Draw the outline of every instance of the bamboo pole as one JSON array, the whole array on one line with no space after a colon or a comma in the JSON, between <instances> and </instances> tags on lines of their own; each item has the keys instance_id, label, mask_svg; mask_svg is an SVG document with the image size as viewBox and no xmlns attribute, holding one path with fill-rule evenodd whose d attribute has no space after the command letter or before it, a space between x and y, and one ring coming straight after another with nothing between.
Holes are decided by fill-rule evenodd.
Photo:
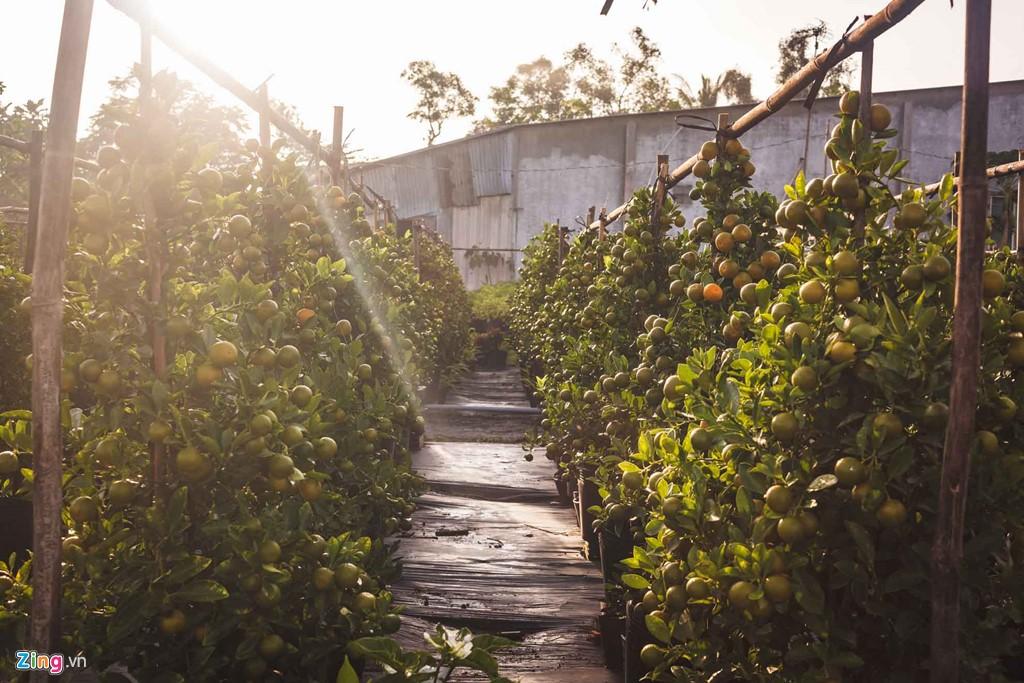
<instances>
[{"instance_id":1,"label":"bamboo pole","mask_svg":"<svg viewBox=\"0 0 1024 683\"><path fill-rule=\"evenodd\" d=\"M950 408L944 447L935 536L931 554L931 662L930 679L932 683L955 683L959 682L960 576L963 555L963 535L970 466L970 452L974 437L980 352L982 291L981 274L985 251L988 187L985 170L988 138L989 76L991 26L991 0L966 0L966 33L961 145L959 216L954 304Z\"/></svg>"},{"instance_id":2,"label":"bamboo pole","mask_svg":"<svg viewBox=\"0 0 1024 683\"><path fill-rule=\"evenodd\" d=\"M984 171L988 180L995 179L1015 174L1019 175L1024 173L1024 150L1019 154L1022 157L1019 161L1009 162L988 168ZM941 182L936 182L923 186L922 190L928 196L936 194L941 186ZM956 183L960 183L959 178Z\"/></svg>"},{"instance_id":3,"label":"bamboo pole","mask_svg":"<svg viewBox=\"0 0 1024 683\"><path fill-rule=\"evenodd\" d=\"M165 235L155 213L151 200L147 198L141 201L140 208L143 214L145 246L149 268L149 283L148 296L151 307L148 324L153 354L151 362L155 378L159 381L166 380L167 352L167 342L165 328L164 283L165 267ZM149 16L139 23L140 32L140 64L139 113L145 122L152 114L152 35ZM162 474L164 455L164 444L157 442L150 442L151 494L154 500L159 498L162 485Z\"/></svg>"},{"instance_id":4,"label":"bamboo pole","mask_svg":"<svg viewBox=\"0 0 1024 683\"><path fill-rule=\"evenodd\" d=\"M657 177L656 179L651 212L651 220L652 228L658 225L660 222L662 206L665 200L669 158L666 154L658 154L656 160ZM727 114L721 114L719 120L720 124L723 120L727 122Z\"/></svg>"},{"instance_id":5,"label":"bamboo pole","mask_svg":"<svg viewBox=\"0 0 1024 683\"><path fill-rule=\"evenodd\" d=\"M1018 174L1017 185L1016 210L1016 244L1015 249L1019 260L1024 254L1024 176ZM1018 150L1018 165L1024 170L1024 150Z\"/></svg>"},{"instance_id":6,"label":"bamboo pole","mask_svg":"<svg viewBox=\"0 0 1024 683\"><path fill-rule=\"evenodd\" d=\"M8 136L0 135L0 146L16 150L27 154L31 152L31 141L24 141ZM99 165L92 161L75 157L74 162L74 166L85 168L92 170L99 170Z\"/></svg>"},{"instance_id":7,"label":"bamboo pole","mask_svg":"<svg viewBox=\"0 0 1024 683\"><path fill-rule=\"evenodd\" d=\"M342 177L343 135L344 106L335 106L333 112L333 125L330 164L332 179L332 184L339 186L343 183Z\"/></svg>"},{"instance_id":8,"label":"bamboo pole","mask_svg":"<svg viewBox=\"0 0 1024 683\"><path fill-rule=\"evenodd\" d=\"M149 21L153 35L168 47L205 74L216 83L230 92L252 109L266 116L270 123L311 152L320 146L319 142L304 133L297 126L259 97L258 93L248 88L197 50L192 47L188 41L176 35L150 14L145 4L133 2L129 0L106 0L109 4L136 22ZM329 151L321 149L321 155L329 156Z\"/></svg>"},{"instance_id":9,"label":"bamboo pole","mask_svg":"<svg viewBox=\"0 0 1024 683\"><path fill-rule=\"evenodd\" d=\"M59 640L63 434L61 424L60 388L62 348L64 257L71 208L70 195L85 62L94 0L66 0L54 78L40 196L39 243L48 247L36 250L32 286L32 345L33 359L32 388L34 485L32 603L28 646L39 652L52 652ZM50 677L43 669L29 675L32 683L41 683Z\"/></svg>"},{"instance_id":10,"label":"bamboo pole","mask_svg":"<svg viewBox=\"0 0 1024 683\"><path fill-rule=\"evenodd\" d=\"M29 142L24 141L5 135L0 135L0 146L11 148L26 154L31 151L30 144Z\"/></svg>"},{"instance_id":11,"label":"bamboo pole","mask_svg":"<svg viewBox=\"0 0 1024 683\"><path fill-rule=\"evenodd\" d=\"M827 72L830 65L828 59L831 49L819 54L765 100L741 116L727 131L728 137L738 137L778 111L804 89ZM891 0L884 8L847 35L845 41L834 50L833 59L841 61L860 51L865 44L881 35L904 19L925 0ZM673 187L690 174L694 165L700 160L699 154L695 154L680 165L670 174L667 187ZM608 215L609 223L621 217L628 208L628 202L612 210Z\"/></svg>"},{"instance_id":12,"label":"bamboo pole","mask_svg":"<svg viewBox=\"0 0 1024 683\"><path fill-rule=\"evenodd\" d=\"M32 130L29 144L30 148L29 154L30 162L28 197L29 204L26 231L26 246L24 270L27 274L32 272L37 240L40 204L40 197L43 174L43 160L44 156L43 139L43 130Z\"/></svg>"},{"instance_id":13,"label":"bamboo pole","mask_svg":"<svg viewBox=\"0 0 1024 683\"><path fill-rule=\"evenodd\" d=\"M873 95L872 91L873 85L873 54L874 40L869 40L861 51L860 111L859 112L859 117L863 125L870 131L870 115Z\"/></svg>"}]
</instances>

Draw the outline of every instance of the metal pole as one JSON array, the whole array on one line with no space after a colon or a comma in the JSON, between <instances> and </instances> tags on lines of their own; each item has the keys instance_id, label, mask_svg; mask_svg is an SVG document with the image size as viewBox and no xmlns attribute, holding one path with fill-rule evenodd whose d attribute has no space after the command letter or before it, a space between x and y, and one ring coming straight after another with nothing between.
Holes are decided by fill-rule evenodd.
<instances>
[{"instance_id":1,"label":"metal pole","mask_svg":"<svg viewBox=\"0 0 1024 683\"><path fill-rule=\"evenodd\" d=\"M950 412L946 433L938 505L936 530L932 552L931 603L931 683L955 683L959 682L960 573L963 556L963 533L970 464L970 450L974 436L980 351L982 290L981 280L988 214L986 164L988 138L989 76L991 24L991 0L966 0L965 70L962 115L959 214L954 304Z\"/></svg>"},{"instance_id":2,"label":"metal pole","mask_svg":"<svg viewBox=\"0 0 1024 683\"><path fill-rule=\"evenodd\" d=\"M43 144L44 134L42 130L32 130L28 151L30 163L28 197L29 202L26 229L26 245L24 271L28 274L32 273L35 254L39 217L41 188L43 176L43 165L44 151Z\"/></svg>"},{"instance_id":3,"label":"metal pole","mask_svg":"<svg viewBox=\"0 0 1024 683\"><path fill-rule=\"evenodd\" d=\"M56 65L42 174L39 214L39 243L47 246L35 252L32 287L32 345L33 357L32 390L34 486L32 599L28 646L39 652L52 652L59 640L59 605L60 597L63 434L61 424L60 388L62 352L64 256L71 208L71 186L84 71L94 0L66 0ZM36 670L29 676L32 683L42 683L50 678L46 670Z\"/></svg>"}]
</instances>

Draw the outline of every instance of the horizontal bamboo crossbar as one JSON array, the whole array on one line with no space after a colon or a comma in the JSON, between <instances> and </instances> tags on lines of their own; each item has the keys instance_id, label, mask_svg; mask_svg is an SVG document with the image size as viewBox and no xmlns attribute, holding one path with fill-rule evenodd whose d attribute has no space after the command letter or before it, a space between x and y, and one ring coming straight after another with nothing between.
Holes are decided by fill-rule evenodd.
<instances>
[{"instance_id":1,"label":"horizontal bamboo crossbar","mask_svg":"<svg viewBox=\"0 0 1024 683\"><path fill-rule=\"evenodd\" d=\"M925 0L891 0L884 8L848 34L835 49L823 51L792 76L769 97L745 113L722 133L728 137L738 137L775 113L807 87L824 76L831 67L854 54L901 21ZM672 188L691 173L694 166L700 159L699 154L695 154L672 171L667 180L666 187ZM629 201L607 213L606 222L616 221L628 210ZM600 228L600 222L592 222L589 227Z\"/></svg>"},{"instance_id":2,"label":"horizontal bamboo crossbar","mask_svg":"<svg viewBox=\"0 0 1024 683\"><path fill-rule=\"evenodd\" d=\"M11 137L4 135L0 135L0 146L16 150L22 153L29 154L31 151L30 143ZM88 160L75 157L74 161L76 166L95 170L99 168L95 162Z\"/></svg>"},{"instance_id":3,"label":"horizontal bamboo crossbar","mask_svg":"<svg viewBox=\"0 0 1024 683\"><path fill-rule=\"evenodd\" d=\"M4 135L0 135L0 146L2 146L17 150L23 153L30 153L30 147L28 142Z\"/></svg>"},{"instance_id":4,"label":"horizontal bamboo crossbar","mask_svg":"<svg viewBox=\"0 0 1024 683\"><path fill-rule=\"evenodd\" d=\"M1024 160L1017 160L1019 161L1010 162L996 166L987 168L986 174L989 180L1016 174L1024 174ZM936 182L922 187L926 195L933 195L938 192L941 186L941 182Z\"/></svg>"},{"instance_id":5,"label":"horizontal bamboo crossbar","mask_svg":"<svg viewBox=\"0 0 1024 683\"><path fill-rule=\"evenodd\" d=\"M338 161L333 150L323 146L315 137L306 134L268 103L264 102L257 92L250 89L192 47L186 40L180 38L161 23L148 10L148 5L130 0L106 0L110 5L141 25L145 24L152 34L168 47L231 93L254 111L263 115L276 127L312 153L319 154L321 158Z\"/></svg>"}]
</instances>

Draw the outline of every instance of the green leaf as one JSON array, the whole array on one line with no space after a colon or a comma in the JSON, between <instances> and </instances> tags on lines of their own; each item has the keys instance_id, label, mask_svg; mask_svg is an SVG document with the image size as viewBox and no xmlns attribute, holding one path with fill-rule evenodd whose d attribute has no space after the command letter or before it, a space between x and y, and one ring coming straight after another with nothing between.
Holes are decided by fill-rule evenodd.
<instances>
[{"instance_id":1,"label":"green leaf","mask_svg":"<svg viewBox=\"0 0 1024 683\"><path fill-rule=\"evenodd\" d=\"M627 587L639 590L642 590L650 588L650 582L645 578L637 574L626 573L622 575L621 580Z\"/></svg>"},{"instance_id":2,"label":"green leaf","mask_svg":"<svg viewBox=\"0 0 1024 683\"><path fill-rule=\"evenodd\" d=\"M648 613L645 617L645 624L650 634L662 642L668 644L671 642L671 634L666 623L658 616Z\"/></svg>"},{"instance_id":3,"label":"green leaf","mask_svg":"<svg viewBox=\"0 0 1024 683\"><path fill-rule=\"evenodd\" d=\"M824 614L824 593L816 578L810 573L804 570L793 571L794 587L794 595L799 605L808 612L815 615Z\"/></svg>"},{"instance_id":4,"label":"green leaf","mask_svg":"<svg viewBox=\"0 0 1024 683\"><path fill-rule=\"evenodd\" d=\"M349 646L350 653L356 656L368 658L387 665L395 669L403 669L402 649L392 638L382 637L364 637L353 641Z\"/></svg>"},{"instance_id":5,"label":"green leaf","mask_svg":"<svg viewBox=\"0 0 1024 683\"><path fill-rule=\"evenodd\" d=\"M845 526L857 545L858 553L863 561L873 573L874 570L875 558L875 547L870 535L864 527L852 521L846 521Z\"/></svg>"},{"instance_id":6,"label":"green leaf","mask_svg":"<svg viewBox=\"0 0 1024 683\"><path fill-rule=\"evenodd\" d=\"M182 589L172 594L170 597L184 602L197 603L203 603L214 602L225 599L230 596L227 589L217 582L210 580L198 580L184 586Z\"/></svg>"},{"instance_id":7,"label":"green leaf","mask_svg":"<svg viewBox=\"0 0 1024 683\"><path fill-rule=\"evenodd\" d=\"M882 295L888 317L893 327L897 332L901 336L906 334L908 328L908 324L906 319L902 312L895 304L888 295L883 292Z\"/></svg>"},{"instance_id":8,"label":"green leaf","mask_svg":"<svg viewBox=\"0 0 1024 683\"><path fill-rule=\"evenodd\" d=\"M168 530L173 531L179 529L182 523L188 495L188 486L183 486L175 491L172 495L168 504L166 519Z\"/></svg>"},{"instance_id":9,"label":"green leaf","mask_svg":"<svg viewBox=\"0 0 1024 683\"><path fill-rule=\"evenodd\" d=\"M360 683L358 675L347 656L346 657L342 665L339 669L336 678L335 683Z\"/></svg>"}]
</instances>

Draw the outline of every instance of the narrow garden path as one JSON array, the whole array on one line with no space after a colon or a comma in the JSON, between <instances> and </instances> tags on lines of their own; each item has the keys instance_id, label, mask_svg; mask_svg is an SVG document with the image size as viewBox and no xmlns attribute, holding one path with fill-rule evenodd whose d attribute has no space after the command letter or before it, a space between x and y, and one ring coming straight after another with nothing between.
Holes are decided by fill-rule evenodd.
<instances>
[{"instance_id":1,"label":"narrow garden path","mask_svg":"<svg viewBox=\"0 0 1024 683\"><path fill-rule=\"evenodd\" d=\"M602 654L594 633L594 620L604 591L599 569L583 558L573 511L559 503L551 477L554 468L543 458L527 463L518 441L535 416L531 414L515 370L498 372L478 372L466 378L448 397L452 405L427 411L429 444L414 457L414 466L431 488L419 501L412 531L400 541L404 575L394 589L398 602L406 607L401 639L411 645L422 645L422 633L438 622L451 626L468 626L475 631L502 634L518 643L500 657L503 676L526 683L610 683L618 679L604 668ZM481 680L464 674L459 681Z\"/></svg>"}]
</instances>

